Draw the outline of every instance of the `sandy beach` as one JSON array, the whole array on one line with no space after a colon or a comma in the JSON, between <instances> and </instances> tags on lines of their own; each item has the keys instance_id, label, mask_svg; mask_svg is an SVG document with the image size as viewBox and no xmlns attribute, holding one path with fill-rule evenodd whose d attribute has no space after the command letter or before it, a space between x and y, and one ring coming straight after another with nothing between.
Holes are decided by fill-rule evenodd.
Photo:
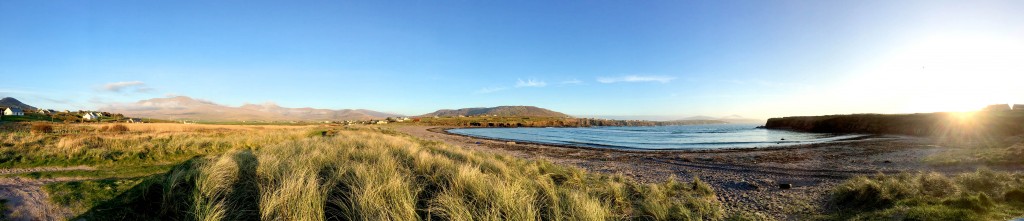
<instances>
[{"instance_id":1,"label":"sandy beach","mask_svg":"<svg viewBox=\"0 0 1024 221\"><path fill-rule=\"evenodd\" d=\"M729 213L745 211L759 213L780 219L793 220L830 210L827 201L828 191L844 180L855 176L924 171L951 173L976 170L974 166L940 167L924 164L921 158L949 148L937 144L929 139L906 136L875 135L856 139L823 143L759 149L737 149L686 151L632 151L584 148L482 139L444 132L448 128L425 126L398 126L396 130L423 139L439 141L475 150L509 155L529 159L543 159L561 164L574 166L591 171L630 176L642 182L663 181L673 176L685 180L698 178L711 184Z\"/></svg>"}]
</instances>

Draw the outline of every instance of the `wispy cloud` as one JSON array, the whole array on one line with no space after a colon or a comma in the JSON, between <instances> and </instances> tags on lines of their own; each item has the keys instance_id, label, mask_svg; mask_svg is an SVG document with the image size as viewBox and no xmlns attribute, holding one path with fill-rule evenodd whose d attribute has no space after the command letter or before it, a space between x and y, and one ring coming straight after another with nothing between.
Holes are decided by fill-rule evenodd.
<instances>
[{"instance_id":1,"label":"wispy cloud","mask_svg":"<svg viewBox=\"0 0 1024 221\"><path fill-rule=\"evenodd\" d=\"M560 82L560 84L565 85L573 85L580 84L584 83L580 80L576 79L570 79L572 80L568 80Z\"/></svg>"},{"instance_id":2,"label":"wispy cloud","mask_svg":"<svg viewBox=\"0 0 1024 221\"><path fill-rule=\"evenodd\" d=\"M521 79L518 79L515 85L510 86L506 86L486 87L475 91L475 93L480 94L485 94L517 88L538 87L543 87L548 86L546 82L542 80L530 79L525 80Z\"/></svg>"},{"instance_id":3,"label":"wispy cloud","mask_svg":"<svg viewBox=\"0 0 1024 221\"><path fill-rule=\"evenodd\" d=\"M110 92L115 92L119 93L128 91L135 92L146 93L154 91L154 89L147 86L144 82L138 81L126 81L122 82L114 82L105 84L102 88L102 90Z\"/></svg>"},{"instance_id":4,"label":"wispy cloud","mask_svg":"<svg viewBox=\"0 0 1024 221\"><path fill-rule=\"evenodd\" d=\"M481 89L476 91L475 93L482 94L492 93L505 90L509 88L503 87L489 87L487 88L483 88Z\"/></svg>"},{"instance_id":5,"label":"wispy cloud","mask_svg":"<svg viewBox=\"0 0 1024 221\"><path fill-rule=\"evenodd\" d=\"M652 82L667 83L675 79L675 77L665 76L653 76L631 75L615 77L600 77L596 80L601 83L609 83L630 82Z\"/></svg>"},{"instance_id":6,"label":"wispy cloud","mask_svg":"<svg viewBox=\"0 0 1024 221\"><path fill-rule=\"evenodd\" d=\"M517 83L516 83L515 87L519 88L520 87L543 87L547 85L546 82L538 80L530 79L526 80L528 81L523 81L522 79L518 79Z\"/></svg>"}]
</instances>

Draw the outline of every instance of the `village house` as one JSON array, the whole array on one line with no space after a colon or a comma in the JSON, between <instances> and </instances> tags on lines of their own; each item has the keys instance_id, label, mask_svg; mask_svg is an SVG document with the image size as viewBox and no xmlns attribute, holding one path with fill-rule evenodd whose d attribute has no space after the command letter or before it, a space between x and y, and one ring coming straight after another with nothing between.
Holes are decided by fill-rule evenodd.
<instances>
[{"instance_id":1,"label":"village house","mask_svg":"<svg viewBox=\"0 0 1024 221\"><path fill-rule=\"evenodd\" d=\"M144 123L141 118L129 118L125 121L128 123Z\"/></svg>"},{"instance_id":2,"label":"village house","mask_svg":"<svg viewBox=\"0 0 1024 221\"><path fill-rule=\"evenodd\" d=\"M24 113L20 108L16 107L9 107L4 110L3 115L12 116L23 116L24 114Z\"/></svg>"},{"instance_id":3,"label":"village house","mask_svg":"<svg viewBox=\"0 0 1024 221\"><path fill-rule=\"evenodd\" d=\"M89 112L84 114L83 114L82 118L87 121L95 121L99 120L99 115L98 117L95 113Z\"/></svg>"},{"instance_id":4,"label":"village house","mask_svg":"<svg viewBox=\"0 0 1024 221\"><path fill-rule=\"evenodd\" d=\"M47 115L51 115L56 113L57 112L51 109L40 109L39 108L38 113Z\"/></svg>"}]
</instances>

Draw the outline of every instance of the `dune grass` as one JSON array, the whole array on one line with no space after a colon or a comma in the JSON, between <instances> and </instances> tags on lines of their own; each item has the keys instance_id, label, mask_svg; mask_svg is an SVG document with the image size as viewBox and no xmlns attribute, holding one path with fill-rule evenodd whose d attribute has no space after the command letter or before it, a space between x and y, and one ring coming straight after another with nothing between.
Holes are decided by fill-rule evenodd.
<instances>
[{"instance_id":1,"label":"dune grass","mask_svg":"<svg viewBox=\"0 0 1024 221\"><path fill-rule=\"evenodd\" d=\"M534 161L470 151L460 148L380 131L365 130L353 131L332 131L332 137L313 136L302 139L285 139L280 143L258 148L236 148L224 153L193 158L163 174L151 176L114 198L98 204L78 218L101 219L115 217L133 219L226 220L575 220L717 220L723 218L723 208L708 185L698 180L683 183L675 179L659 184L641 184L619 175L603 175L541 161Z\"/></svg>"},{"instance_id":2,"label":"dune grass","mask_svg":"<svg viewBox=\"0 0 1024 221\"><path fill-rule=\"evenodd\" d=\"M972 173L965 173L950 177L936 173L926 173L890 175L880 175L873 177L862 176L851 179L837 187L832 194L831 203L837 207L836 213L825 218L831 220L1006 220L1010 218L1024 216L1024 174L1019 173L999 172L983 169Z\"/></svg>"}]
</instances>

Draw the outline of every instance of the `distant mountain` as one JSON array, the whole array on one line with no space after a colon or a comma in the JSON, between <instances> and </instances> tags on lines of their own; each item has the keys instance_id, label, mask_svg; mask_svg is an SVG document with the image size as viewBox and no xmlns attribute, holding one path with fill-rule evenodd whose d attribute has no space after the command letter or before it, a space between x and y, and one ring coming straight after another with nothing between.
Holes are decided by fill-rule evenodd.
<instances>
[{"instance_id":1,"label":"distant mountain","mask_svg":"<svg viewBox=\"0 0 1024 221\"><path fill-rule=\"evenodd\" d=\"M11 97L5 97L1 99L0 100L0 108L17 107L25 111L35 110L38 108L23 103L16 99Z\"/></svg>"},{"instance_id":2,"label":"distant mountain","mask_svg":"<svg viewBox=\"0 0 1024 221\"><path fill-rule=\"evenodd\" d=\"M103 111L121 113L129 116L176 120L227 121L312 121L335 120L358 120L381 119L388 117L397 117L398 115L359 109L346 109L338 110L307 108L289 108L281 107L275 104L248 104L238 107L225 106L208 101L182 96L177 97L157 98L139 101L135 103L111 105L100 109Z\"/></svg>"},{"instance_id":3,"label":"distant mountain","mask_svg":"<svg viewBox=\"0 0 1024 221\"><path fill-rule=\"evenodd\" d=\"M696 116L684 118L679 120L686 121L719 121L731 123L760 123L762 124L766 122L761 119L757 119L745 118L741 116L737 115L731 115L727 116L718 118L707 116Z\"/></svg>"},{"instance_id":4,"label":"distant mountain","mask_svg":"<svg viewBox=\"0 0 1024 221\"><path fill-rule=\"evenodd\" d=\"M682 120L660 121L662 123L666 125L692 125L713 124L723 124L732 123L726 121L720 120L716 120L710 119L706 120L694 119L686 119Z\"/></svg>"},{"instance_id":5,"label":"distant mountain","mask_svg":"<svg viewBox=\"0 0 1024 221\"><path fill-rule=\"evenodd\" d=\"M764 119L759 119L747 118L737 115L731 115L716 119L719 120L724 121L732 123L752 123L763 124L767 121Z\"/></svg>"},{"instance_id":6,"label":"distant mountain","mask_svg":"<svg viewBox=\"0 0 1024 221\"><path fill-rule=\"evenodd\" d=\"M679 120L716 120L720 118L718 118L707 116L692 116L694 117L689 117L681 119Z\"/></svg>"},{"instance_id":7,"label":"distant mountain","mask_svg":"<svg viewBox=\"0 0 1024 221\"><path fill-rule=\"evenodd\" d=\"M422 115L420 116L429 117L437 116L442 117L469 116L491 115L504 116L512 116L535 117L569 117L569 115L562 113L542 108L531 106L500 106L496 107L476 108L464 108L455 110L445 109Z\"/></svg>"}]
</instances>

